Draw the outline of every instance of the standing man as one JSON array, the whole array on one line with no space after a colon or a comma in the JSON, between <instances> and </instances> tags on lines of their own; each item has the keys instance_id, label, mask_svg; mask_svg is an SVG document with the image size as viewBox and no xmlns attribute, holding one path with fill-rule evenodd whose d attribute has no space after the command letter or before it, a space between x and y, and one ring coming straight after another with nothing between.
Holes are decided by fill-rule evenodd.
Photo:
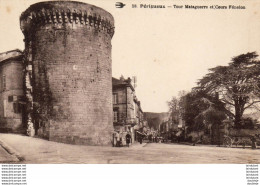
<instances>
[{"instance_id":1,"label":"standing man","mask_svg":"<svg viewBox=\"0 0 260 185\"><path fill-rule=\"evenodd\" d=\"M127 132L126 137L126 143L129 148L130 143L132 139L130 134L128 133L130 132Z\"/></svg>"},{"instance_id":2,"label":"standing man","mask_svg":"<svg viewBox=\"0 0 260 185\"><path fill-rule=\"evenodd\" d=\"M142 143L143 138L141 134L139 137L139 141L141 145Z\"/></svg>"},{"instance_id":3,"label":"standing man","mask_svg":"<svg viewBox=\"0 0 260 185\"><path fill-rule=\"evenodd\" d=\"M116 133L115 131L112 136L113 136L113 147L116 147L117 142Z\"/></svg>"},{"instance_id":4,"label":"standing man","mask_svg":"<svg viewBox=\"0 0 260 185\"><path fill-rule=\"evenodd\" d=\"M256 149L257 147L256 140L255 136L252 136L251 138L252 144L251 148L252 146L252 149Z\"/></svg>"},{"instance_id":5,"label":"standing man","mask_svg":"<svg viewBox=\"0 0 260 185\"><path fill-rule=\"evenodd\" d=\"M116 143L116 147L119 147L120 145L120 137L119 132L118 130L115 134Z\"/></svg>"}]
</instances>

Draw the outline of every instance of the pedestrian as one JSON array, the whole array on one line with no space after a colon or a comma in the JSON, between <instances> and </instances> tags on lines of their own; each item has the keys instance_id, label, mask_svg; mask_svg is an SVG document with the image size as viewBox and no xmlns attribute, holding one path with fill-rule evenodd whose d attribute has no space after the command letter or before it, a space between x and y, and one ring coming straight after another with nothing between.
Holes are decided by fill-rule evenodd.
<instances>
[{"instance_id":1,"label":"pedestrian","mask_svg":"<svg viewBox=\"0 0 260 185\"><path fill-rule=\"evenodd\" d=\"M251 148L252 146L252 149L256 149L257 148L256 139L253 135L251 138L252 144Z\"/></svg>"},{"instance_id":2,"label":"pedestrian","mask_svg":"<svg viewBox=\"0 0 260 185\"><path fill-rule=\"evenodd\" d=\"M148 137L150 144L152 141L152 135L150 134L149 133Z\"/></svg>"},{"instance_id":3,"label":"pedestrian","mask_svg":"<svg viewBox=\"0 0 260 185\"><path fill-rule=\"evenodd\" d=\"M128 147L129 147L131 140L132 139L130 134L128 132L126 135L126 143Z\"/></svg>"},{"instance_id":4,"label":"pedestrian","mask_svg":"<svg viewBox=\"0 0 260 185\"><path fill-rule=\"evenodd\" d=\"M117 142L116 133L113 133L113 147L116 147Z\"/></svg>"},{"instance_id":5,"label":"pedestrian","mask_svg":"<svg viewBox=\"0 0 260 185\"><path fill-rule=\"evenodd\" d=\"M143 140L142 136L139 136L139 140L140 144L142 144L142 140Z\"/></svg>"},{"instance_id":6,"label":"pedestrian","mask_svg":"<svg viewBox=\"0 0 260 185\"><path fill-rule=\"evenodd\" d=\"M115 134L116 143L116 147L119 147L120 145L120 139L119 132L118 130Z\"/></svg>"},{"instance_id":7,"label":"pedestrian","mask_svg":"<svg viewBox=\"0 0 260 185\"><path fill-rule=\"evenodd\" d=\"M121 131L119 134L119 138L118 145L119 147L123 146L123 133Z\"/></svg>"}]
</instances>

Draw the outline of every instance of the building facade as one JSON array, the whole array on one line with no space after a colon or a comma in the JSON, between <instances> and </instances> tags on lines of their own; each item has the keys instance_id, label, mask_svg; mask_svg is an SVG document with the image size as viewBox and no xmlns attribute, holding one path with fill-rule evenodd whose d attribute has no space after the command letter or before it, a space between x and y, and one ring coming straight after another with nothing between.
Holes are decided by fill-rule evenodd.
<instances>
[{"instance_id":1,"label":"building facade","mask_svg":"<svg viewBox=\"0 0 260 185\"><path fill-rule=\"evenodd\" d=\"M136 96L134 97L135 111L136 121L139 128L141 128L145 126L144 123L144 114L141 107L141 102L139 101L138 100Z\"/></svg>"},{"instance_id":2,"label":"building facade","mask_svg":"<svg viewBox=\"0 0 260 185\"><path fill-rule=\"evenodd\" d=\"M24 111L24 105L23 76L23 61L22 63L23 55L20 50L13 50L0 54L0 132L25 133L26 127L24 123L23 115Z\"/></svg>"},{"instance_id":3,"label":"building facade","mask_svg":"<svg viewBox=\"0 0 260 185\"><path fill-rule=\"evenodd\" d=\"M140 101L138 101L135 95L135 90L131 82L131 78L125 79L122 76L120 79L112 78L113 90L113 113L114 117L113 122L115 131L118 131L123 133L126 132L130 132L132 137L132 141L136 140L136 131L143 126L143 110L142 112Z\"/></svg>"}]
</instances>

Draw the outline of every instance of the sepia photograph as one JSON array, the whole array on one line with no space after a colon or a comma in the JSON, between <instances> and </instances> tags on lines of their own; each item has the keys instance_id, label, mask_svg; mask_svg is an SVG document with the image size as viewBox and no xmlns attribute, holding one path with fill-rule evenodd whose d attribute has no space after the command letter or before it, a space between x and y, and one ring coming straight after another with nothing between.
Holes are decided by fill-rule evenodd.
<instances>
[{"instance_id":1,"label":"sepia photograph","mask_svg":"<svg viewBox=\"0 0 260 185\"><path fill-rule=\"evenodd\" d=\"M214 0L205 1L201 0L187 1L174 0L166 1L100 1L88 0L66 1L22 0L0 0L0 163L5 164L259 164L260 160L260 14L260 1Z\"/></svg>"}]
</instances>

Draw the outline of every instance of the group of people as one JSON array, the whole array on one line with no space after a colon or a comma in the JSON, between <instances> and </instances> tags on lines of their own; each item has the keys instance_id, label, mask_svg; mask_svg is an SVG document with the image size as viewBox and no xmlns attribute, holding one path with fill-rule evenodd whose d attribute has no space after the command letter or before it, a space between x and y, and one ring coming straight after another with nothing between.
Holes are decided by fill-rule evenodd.
<instances>
[{"instance_id":1,"label":"group of people","mask_svg":"<svg viewBox=\"0 0 260 185\"><path fill-rule=\"evenodd\" d=\"M161 142L161 137L158 137L156 134L155 136L151 134L149 136L148 134L148 139L150 143L153 142L157 143L160 142Z\"/></svg>"},{"instance_id":2,"label":"group of people","mask_svg":"<svg viewBox=\"0 0 260 185\"><path fill-rule=\"evenodd\" d=\"M117 132L113 133L113 146L116 147L120 147L125 146L129 147L130 145L131 142L132 144L132 137L130 133L131 132L123 132L115 131Z\"/></svg>"}]
</instances>

